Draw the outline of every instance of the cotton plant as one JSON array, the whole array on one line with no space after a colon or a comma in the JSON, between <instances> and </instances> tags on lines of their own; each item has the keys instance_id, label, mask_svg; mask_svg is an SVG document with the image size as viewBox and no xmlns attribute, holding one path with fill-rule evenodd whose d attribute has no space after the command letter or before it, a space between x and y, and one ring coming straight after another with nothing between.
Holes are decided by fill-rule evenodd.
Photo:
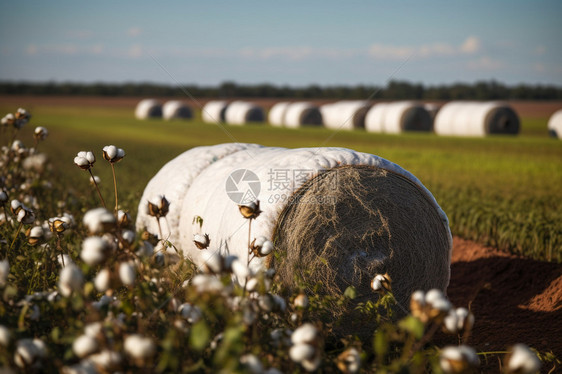
<instances>
[{"instance_id":1,"label":"cotton plant","mask_svg":"<svg viewBox=\"0 0 562 374\"><path fill-rule=\"evenodd\" d=\"M125 152L124 150L113 145L109 145L104 147L103 148L103 158L110 163L112 170L113 180L114 184L115 202L115 206L114 211L117 213L119 205L118 202L117 183L115 169L115 164L121 161L125 156Z\"/></svg>"},{"instance_id":2,"label":"cotton plant","mask_svg":"<svg viewBox=\"0 0 562 374\"><path fill-rule=\"evenodd\" d=\"M276 249L271 238L251 234L251 223L262 213L258 201L239 205L240 215L249 222L248 245L240 258L229 254L218 241L203 231L202 219L193 241L204 261L199 269L185 258L166 256L168 245L159 228L159 237L135 232L130 214L116 202L114 210L95 206L83 208L83 220L74 220L64 202L46 210L44 197L34 195L32 185L40 173L22 166L35 152L16 138L0 152L2 158L0 168L11 171L10 178L0 178L0 198L5 218L1 223L0 270L0 311L5 311L0 326L0 362L8 371L37 372L124 372L143 371L176 372L181 370L265 373L316 371L351 373L362 372L392 372L407 368L420 371L432 366L438 373L457 368L476 368L475 351L466 345L475 318L467 308L454 308L442 292L437 290L415 292L406 317L396 322L386 318L370 333L376 349L353 335L336 341L330 331L346 320L328 321L316 316L325 314L334 303L351 303L354 293L347 291L337 300L324 297L321 285L307 285L303 279L298 290L281 290L275 283L275 268L257 270L250 262L261 260L271 266ZM515 346L506 351L502 367L509 373L533 373L541 365L538 356L526 346ZM372 274L371 292L363 296L372 302L373 308L357 307L362 316L377 313L392 297L393 284L388 274ZM171 203L162 195L148 201L146 208L159 223L166 220ZM431 346L432 334L439 329L459 336L459 345L440 348ZM75 164L89 173L92 182L99 184L92 172L95 162L94 153L82 152L75 157ZM114 146L106 146L102 157L112 165L116 190L114 165L123 158L125 152ZM3 130L25 123L26 111L2 119ZM25 235L13 235L21 223L25 228ZM35 130L36 142L43 140L43 130ZM54 193L62 191L53 184Z\"/></svg>"}]
</instances>

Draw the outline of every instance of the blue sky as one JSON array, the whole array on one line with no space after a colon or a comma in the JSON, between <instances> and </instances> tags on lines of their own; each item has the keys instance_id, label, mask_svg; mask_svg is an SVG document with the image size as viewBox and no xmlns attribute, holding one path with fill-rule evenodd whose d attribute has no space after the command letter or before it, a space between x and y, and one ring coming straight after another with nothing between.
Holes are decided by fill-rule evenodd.
<instances>
[{"instance_id":1,"label":"blue sky","mask_svg":"<svg viewBox=\"0 0 562 374\"><path fill-rule=\"evenodd\" d=\"M318 1L121 1L117 2L29 1L0 2L0 80L103 82L148 82L212 85L228 80L240 83L268 83L301 86L312 84L367 84L384 85L390 79L407 80L431 85L494 79L511 85L521 83L562 85L562 1L556 1Z\"/></svg>"}]
</instances>

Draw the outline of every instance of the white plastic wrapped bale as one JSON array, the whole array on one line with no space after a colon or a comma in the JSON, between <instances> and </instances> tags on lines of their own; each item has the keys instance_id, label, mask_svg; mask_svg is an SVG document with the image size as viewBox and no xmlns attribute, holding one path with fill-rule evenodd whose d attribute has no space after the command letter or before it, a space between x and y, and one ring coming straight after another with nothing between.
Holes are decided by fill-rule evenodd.
<instances>
[{"instance_id":1,"label":"white plastic wrapped bale","mask_svg":"<svg viewBox=\"0 0 562 374\"><path fill-rule=\"evenodd\" d=\"M135 116L137 119L162 118L162 107L161 103L157 100L153 99L142 99L137 105L135 111Z\"/></svg>"},{"instance_id":2,"label":"white plastic wrapped bale","mask_svg":"<svg viewBox=\"0 0 562 374\"><path fill-rule=\"evenodd\" d=\"M434 122L434 130L437 135L458 136L483 136L495 134L505 134L514 135L518 133L520 128L520 121L516 112L507 104L500 102L479 102L458 101L445 104L438 112Z\"/></svg>"},{"instance_id":3,"label":"white plastic wrapped bale","mask_svg":"<svg viewBox=\"0 0 562 374\"><path fill-rule=\"evenodd\" d=\"M548 125L548 129L549 133L552 137L556 137L560 139L562 139L562 109L561 109L552 114L553 115L549 118Z\"/></svg>"},{"instance_id":4,"label":"white plastic wrapped bale","mask_svg":"<svg viewBox=\"0 0 562 374\"><path fill-rule=\"evenodd\" d=\"M348 130L360 128L365 128L365 117L371 105L366 101L339 101L339 102L323 105L320 109L323 121L325 127L333 129L343 129Z\"/></svg>"},{"instance_id":5,"label":"white plastic wrapped bale","mask_svg":"<svg viewBox=\"0 0 562 374\"><path fill-rule=\"evenodd\" d=\"M226 110L228 106L228 102L222 101L213 100L208 102L204 105L202 109L202 114L201 112L203 122L208 123L222 123L226 121L225 114Z\"/></svg>"},{"instance_id":6,"label":"white plastic wrapped bale","mask_svg":"<svg viewBox=\"0 0 562 374\"><path fill-rule=\"evenodd\" d=\"M423 131L428 132L432 130L432 121L430 115L422 104L410 101L399 101L401 102L380 103L373 106L368 112L365 118L365 129L370 132L376 132L396 134L408 131Z\"/></svg>"},{"instance_id":7,"label":"white plastic wrapped bale","mask_svg":"<svg viewBox=\"0 0 562 374\"><path fill-rule=\"evenodd\" d=\"M193 114L191 109L188 105L181 101L173 100L172 101L168 101L164 104L162 108L163 118L167 120L178 119L189 119L193 118Z\"/></svg>"},{"instance_id":8,"label":"white plastic wrapped bale","mask_svg":"<svg viewBox=\"0 0 562 374\"><path fill-rule=\"evenodd\" d=\"M226 123L233 125L242 125L246 124L250 122L263 122L265 119L265 117L263 109L255 104L250 102L240 101L234 101L227 108L225 113L225 117Z\"/></svg>"},{"instance_id":9,"label":"white plastic wrapped bale","mask_svg":"<svg viewBox=\"0 0 562 374\"><path fill-rule=\"evenodd\" d=\"M307 102L297 102L289 105L286 111L285 115L285 119L284 123L286 127L295 128L303 126L321 126L323 122L322 121L322 114L317 106L311 103Z\"/></svg>"},{"instance_id":10,"label":"white plastic wrapped bale","mask_svg":"<svg viewBox=\"0 0 562 374\"><path fill-rule=\"evenodd\" d=\"M342 148L313 148L291 149L265 147L253 144L224 144L191 149L168 163L154 176L145 189L138 208L137 230L145 229L154 234L159 234L156 219L147 214L147 201L154 195L164 195L171 202L164 235L199 267L214 253L236 255L244 261L248 259L248 220L241 215L238 204L244 195L259 199L262 212L251 224L251 238L262 236L273 240L281 260L275 262L272 256L253 258L249 265L253 270L275 267L279 282L286 287L295 287L295 274L300 276L313 287L319 281L327 293L340 294L352 283L361 295L371 295L369 288L373 275L388 273L392 280L393 291L400 302L406 303L413 290L437 288L445 290L449 281L452 241L447 217L431 194L415 176L395 164L377 156ZM209 234L211 245L207 250L199 250L193 241L194 234ZM202 217L202 228L193 217Z\"/></svg>"},{"instance_id":11,"label":"white plastic wrapped bale","mask_svg":"<svg viewBox=\"0 0 562 374\"><path fill-rule=\"evenodd\" d=\"M285 114L287 109L291 102L278 102L272 106L268 114L268 120L270 124L277 127L282 127L285 123Z\"/></svg>"}]
</instances>

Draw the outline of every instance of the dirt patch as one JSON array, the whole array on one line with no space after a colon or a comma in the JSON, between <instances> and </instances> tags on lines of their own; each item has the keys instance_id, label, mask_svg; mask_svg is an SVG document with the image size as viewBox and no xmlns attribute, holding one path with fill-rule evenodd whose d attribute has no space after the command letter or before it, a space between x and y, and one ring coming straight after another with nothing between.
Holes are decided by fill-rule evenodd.
<instances>
[{"instance_id":1,"label":"dirt patch","mask_svg":"<svg viewBox=\"0 0 562 374\"><path fill-rule=\"evenodd\" d=\"M516 343L524 343L544 353L552 351L558 358L562 358L562 265L532 260L508 254L455 237L451 269L451 280L447 293L455 307L466 306L474 313L476 320L473 331L468 343L480 352L502 351ZM493 358L487 363L483 360L485 372L497 372L497 359ZM457 339L440 334L437 338L439 344L455 344Z\"/></svg>"}]
</instances>

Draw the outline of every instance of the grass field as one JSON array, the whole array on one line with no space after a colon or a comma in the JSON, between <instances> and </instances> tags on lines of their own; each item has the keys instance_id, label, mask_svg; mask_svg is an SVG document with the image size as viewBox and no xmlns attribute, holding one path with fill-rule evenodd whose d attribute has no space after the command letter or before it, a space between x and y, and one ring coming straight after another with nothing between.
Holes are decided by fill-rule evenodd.
<instances>
[{"instance_id":1,"label":"grass field","mask_svg":"<svg viewBox=\"0 0 562 374\"><path fill-rule=\"evenodd\" d=\"M49 105L23 101L20 106L26 107L33 115L31 123L23 130L22 140L32 146L32 130L37 126L46 126L51 134L38 148L50 155L56 175L68 186L68 190L80 194L89 193L88 175L73 165L73 158L80 150L93 150L100 161L102 147L112 143L126 150L127 156L117 167L119 188L131 213L136 214L136 204L147 182L166 162L180 153L194 146L233 142L257 143L269 146L294 147L339 146L379 155L400 165L413 173L428 187L449 216L453 233L468 238L506 250L539 259L562 262L562 142L548 137L546 130L547 116L534 115L522 118L522 132L518 137L458 138L439 137L432 134L383 135L354 131L335 132L325 129L305 129L295 130L256 125L243 127L226 126L222 127L202 123L198 112L196 119L188 122L140 121L133 118L133 108L128 106L86 105ZM102 178L104 194L109 198L112 192L111 169L98 161L93 171ZM12 112L17 108L0 100L0 112ZM8 134L4 132L2 144L6 144Z\"/></svg>"}]
</instances>

